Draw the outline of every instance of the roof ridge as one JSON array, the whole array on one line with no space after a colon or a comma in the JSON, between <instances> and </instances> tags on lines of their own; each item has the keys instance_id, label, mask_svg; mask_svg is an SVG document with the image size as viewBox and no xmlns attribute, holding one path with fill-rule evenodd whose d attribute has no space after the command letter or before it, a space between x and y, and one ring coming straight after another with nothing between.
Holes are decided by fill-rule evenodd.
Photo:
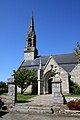
<instances>
[{"instance_id":1,"label":"roof ridge","mask_svg":"<svg viewBox=\"0 0 80 120\"><path fill-rule=\"evenodd\" d=\"M64 55L75 54L73 53L63 53L65 54L61 53L63 54L54 54L44 55L40 57L47 57L52 56L55 55L53 56L60 55Z\"/></svg>"}]
</instances>

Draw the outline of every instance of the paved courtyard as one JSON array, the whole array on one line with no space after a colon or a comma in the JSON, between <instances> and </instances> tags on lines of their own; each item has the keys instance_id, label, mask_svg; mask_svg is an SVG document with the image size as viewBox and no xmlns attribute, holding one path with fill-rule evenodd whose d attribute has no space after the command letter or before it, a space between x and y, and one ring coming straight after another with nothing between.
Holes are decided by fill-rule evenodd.
<instances>
[{"instance_id":1,"label":"paved courtyard","mask_svg":"<svg viewBox=\"0 0 80 120\"><path fill-rule=\"evenodd\" d=\"M1 111L0 114L0 120L79 120L80 118L80 114L77 115L76 113L76 116L70 116L69 114L67 115L59 115L51 114L51 112L45 113L47 112L40 114L40 112L33 113L35 112L31 113L33 112L27 113L29 112L25 113L25 109L26 110L30 107L34 107L34 111L35 110L35 106L36 104L39 108L39 106L43 106L44 108L44 105L50 107L52 103L51 102L50 100L52 99L52 95L48 95L44 96L45 95L39 95L41 96L34 97L29 100L27 101L29 102L24 103L20 103L14 104L16 105L12 108L10 108L14 110L11 110L11 112L2 116L1 115ZM23 110L22 111L22 112L19 111ZM47 109L46 106L45 108ZM40 108L39 109L40 111Z\"/></svg>"},{"instance_id":2,"label":"paved courtyard","mask_svg":"<svg viewBox=\"0 0 80 120\"><path fill-rule=\"evenodd\" d=\"M14 113L10 113L6 114L4 116L0 117L0 120L79 120L80 118L80 116L59 116L51 114L28 114Z\"/></svg>"}]
</instances>

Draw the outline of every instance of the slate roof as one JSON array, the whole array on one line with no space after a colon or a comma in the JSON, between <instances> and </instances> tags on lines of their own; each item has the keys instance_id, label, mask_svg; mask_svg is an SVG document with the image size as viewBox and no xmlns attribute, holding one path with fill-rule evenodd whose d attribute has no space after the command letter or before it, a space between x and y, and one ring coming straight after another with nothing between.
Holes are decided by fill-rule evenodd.
<instances>
[{"instance_id":1,"label":"slate roof","mask_svg":"<svg viewBox=\"0 0 80 120\"><path fill-rule=\"evenodd\" d=\"M74 69L77 64L76 63L74 64L61 64L60 67L62 67L66 72L70 72Z\"/></svg>"},{"instance_id":2,"label":"slate roof","mask_svg":"<svg viewBox=\"0 0 80 120\"><path fill-rule=\"evenodd\" d=\"M51 55L54 59L62 68L68 72L72 71L73 68L77 65L78 61L78 60L74 54L72 53L68 53L70 54L63 54ZM34 60L24 61L21 66L23 67L27 67L29 69L34 69L32 68L38 69L40 60L40 56L35 59ZM49 55L47 56L41 56L42 64L42 66L44 66L49 58L51 56Z\"/></svg>"}]
</instances>

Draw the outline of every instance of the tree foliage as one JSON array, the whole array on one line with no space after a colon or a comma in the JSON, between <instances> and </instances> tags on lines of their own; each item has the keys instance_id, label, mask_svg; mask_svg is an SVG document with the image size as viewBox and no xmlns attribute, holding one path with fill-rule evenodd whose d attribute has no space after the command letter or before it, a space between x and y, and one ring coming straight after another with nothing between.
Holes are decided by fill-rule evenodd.
<instances>
[{"instance_id":1,"label":"tree foliage","mask_svg":"<svg viewBox=\"0 0 80 120\"><path fill-rule=\"evenodd\" d=\"M75 95L80 94L80 86L76 83L70 80L69 83L70 89L70 93Z\"/></svg>"},{"instance_id":2,"label":"tree foliage","mask_svg":"<svg viewBox=\"0 0 80 120\"><path fill-rule=\"evenodd\" d=\"M6 88L7 86L5 82L1 81L0 84L0 88Z\"/></svg>"},{"instance_id":3,"label":"tree foliage","mask_svg":"<svg viewBox=\"0 0 80 120\"><path fill-rule=\"evenodd\" d=\"M79 61L80 64L80 45L78 41L77 43L77 47L75 48L74 49L75 52L74 52Z\"/></svg>"},{"instance_id":4,"label":"tree foliage","mask_svg":"<svg viewBox=\"0 0 80 120\"><path fill-rule=\"evenodd\" d=\"M29 70L22 68L20 69L19 69L16 71L14 71L14 76L15 82L20 88L21 86L21 93L23 93L23 89L26 87L28 87L31 83L32 85L36 84L37 80L36 74L35 70Z\"/></svg>"},{"instance_id":5,"label":"tree foliage","mask_svg":"<svg viewBox=\"0 0 80 120\"><path fill-rule=\"evenodd\" d=\"M2 93L7 92L7 84L5 82L1 81L0 84L0 94L4 94Z\"/></svg>"}]
</instances>

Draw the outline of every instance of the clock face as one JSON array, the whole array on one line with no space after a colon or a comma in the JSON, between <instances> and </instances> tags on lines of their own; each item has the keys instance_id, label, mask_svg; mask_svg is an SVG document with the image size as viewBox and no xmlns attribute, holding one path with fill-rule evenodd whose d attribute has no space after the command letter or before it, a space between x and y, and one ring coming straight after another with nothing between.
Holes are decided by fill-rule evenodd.
<instances>
[{"instance_id":1,"label":"clock face","mask_svg":"<svg viewBox=\"0 0 80 120\"><path fill-rule=\"evenodd\" d=\"M26 54L29 56L31 56L31 53Z\"/></svg>"},{"instance_id":2,"label":"clock face","mask_svg":"<svg viewBox=\"0 0 80 120\"><path fill-rule=\"evenodd\" d=\"M34 53L32 52L30 53L26 53L24 54L25 60L33 60L34 58Z\"/></svg>"}]
</instances>

